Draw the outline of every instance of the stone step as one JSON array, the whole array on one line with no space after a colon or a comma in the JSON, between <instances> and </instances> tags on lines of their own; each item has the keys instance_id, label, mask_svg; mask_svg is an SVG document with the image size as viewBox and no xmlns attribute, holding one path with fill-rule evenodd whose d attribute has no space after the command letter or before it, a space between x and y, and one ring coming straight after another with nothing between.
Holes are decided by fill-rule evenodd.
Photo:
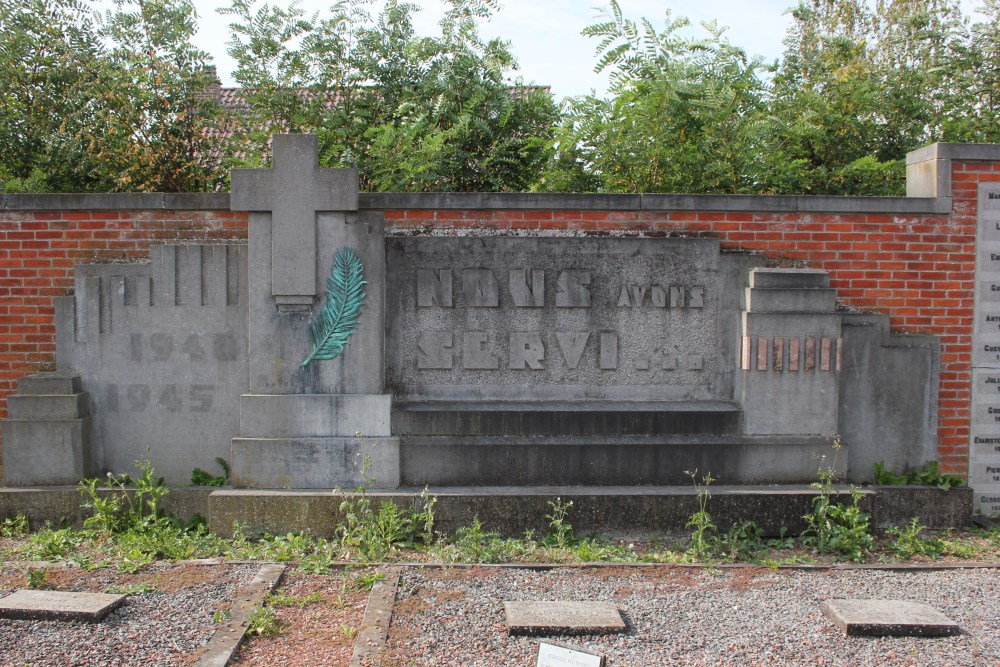
<instances>
[{"instance_id":1,"label":"stone step","mask_svg":"<svg viewBox=\"0 0 1000 667\"><path fill-rule=\"evenodd\" d=\"M402 435L580 435L613 434L618 435L721 434L739 432L741 414L738 404L727 401L678 402L674 401L397 401L392 408L392 433Z\"/></svg>"},{"instance_id":2,"label":"stone step","mask_svg":"<svg viewBox=\"0 0 1000 667\"><path fill-rule=\"evenodd\" d=\"M818 466L833 466L833 436L753 436L731 435L727 436L481 436L405 436L401 438L400 453L401 483L405 485L447 485L472 486L573 484L603 486L634 485L681 485L692 482L689 471L698 471L700 476L711 473L712 477L726 484L783 483L808 483L816 479ZM840 474L846 474L847 452L845 446L836 461Z\"/></svg>"},{"instance_id":3,"label":"stone step","mask_svg":"<svg viewBox=\"0 0 1000 667\"><path fill-rule=\"evenodd\" d=\"M544 486L498 487L414 487L367 493L372 503L393 502L402 507L419 507L425 497L435 497L435 531L448 534L469 526L477 516L486 530L495 530L507 536L521 536L529 529L542 536L548 530L555 500L572 504L565 517L579 536L592 532L608 535L662 534L670 532L690 533L687 522L698 508L697 491L691 483L681 486L614 487ZM342 512L343 494L324 492L219 489L209 496L211 530L230 536L236 520L249 531L266 531L272 534L308 530L326 538L334 535ZM707 509L721 530L751 519L768 535L778 535L783 527L791 536L807 528L802 516L811 511L816 490L809 485L757 486L711 485ZM878 530L907 524L918 513L923 523L938 527L965 525L971 515L972 493L967 487L944 492L932 487L913 487L914 494L898 495L905 486L862 488L861 508L871 515L871 525ZM851 503L849 485L838 485L833 502Z\"/></svg>"},{"instance_id":4,"label":"stone step","mask_svg":"<svg viewBox=\"0 0 1000 667\"><path fill-rule=\"evenodd\" d=\"M68 375L64 373L42 372L19 378L17 382L18 393L24 395L68 395L78 393L82 391L81 377L74 375Z\"/></svg>"}]
</instances>

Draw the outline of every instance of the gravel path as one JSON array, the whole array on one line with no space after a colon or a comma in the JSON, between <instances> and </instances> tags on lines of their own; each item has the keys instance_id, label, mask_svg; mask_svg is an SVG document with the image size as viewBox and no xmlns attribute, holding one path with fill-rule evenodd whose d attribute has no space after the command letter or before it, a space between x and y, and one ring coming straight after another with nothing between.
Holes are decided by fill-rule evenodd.
<instances>
[{"instance_id":1,"label":"gravel path","mask_svg":"<svg viewBox=\"0 0 1000 667\"><path fill-rule=\"evenodd\" d=\"M128 596L123 606L98 623L47 621L0 620L0 665L5 666L62 667L90 665L99 666L160 666L189 664L215 631L214 613L231 607L239 589L249 583L258 570L260 565L165 565L154 566L132 575L120 573L113 569L91 571L58 567L48 570L47 579L52 588L64 591L102 592L113 587L145 585L155 590ZM6 566L0 570L0 594L5 595L24 586L24 571Z\"/></svg>"},{"instance_id":2,"label":"gravel path","mask_svg":"<svg viewBox=\"0 0 1000 667\"><path fill-rule=\"evenodd\" d=\"M534 664L537 639L506 636L502 606L503 600L594 600L615 602L631 626L628 634L564 638L564 642L606 654L611 666L652 667L692 665L717 666L756 666L829 665L834 667L895 665L1000 667L1000 571L992 569L909 572L858 570L808 572L757 568L711 570L665 567L657 568L556 569L548 571L479 568L475 570L407 570L400 582L384 666L443 665L462 667ZM960 623L966 634L948 638L847 638L823 615L818 606L828 598L875 598L908 599L927 602Z\"/></svg>"}]
</instances>

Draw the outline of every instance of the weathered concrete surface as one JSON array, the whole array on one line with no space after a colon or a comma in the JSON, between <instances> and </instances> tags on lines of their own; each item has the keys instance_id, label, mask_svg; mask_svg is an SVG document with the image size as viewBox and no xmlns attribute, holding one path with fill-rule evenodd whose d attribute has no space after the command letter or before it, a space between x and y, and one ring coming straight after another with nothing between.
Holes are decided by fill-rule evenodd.
<instances>
[{"instance_id":1,"label":"weathered concrete surface","mask_svg":"<svg viewBox=\"0 0 1000 667\"><path fill-rule=\"evenodd\" d=\"M730 386L716 378L729 377L735 362L735 319L721 315L722 296L739 292L728 264L743 265L744 259L719 254L718 241L706 239L452 238L389 238L385 245L389 266L386 309L388 315L387 382L397 396L408 398L527 400L730 400Z\"/></svg>"},{"instance_id":2,"label":"weathered concrete surface","mask_svg":"<svg viewBox=\"0 0 1000 667\"><path fill-rule=\"evenodd\" d=\"M578 533L627 534L638 535L688 531L687 521L697 509L697 491L690 485L669 487L585 487L552 486L536 487L412 488L367 493L376 508L382 501L419 509L426 497L435 497L435 530L451 534L479 518L485 528L510 536L521 536L527 529L543 535L547 530L554 500L574 503L567 518ZM210 495L210 527L224 536L232 535L233 521L238 521L252 531L263 530L273 534L306 530L332 538L342 517L339 509L345 495L331 492L222 489ZM802 516L812 509L816 490L807 486L717 486L711 486L710 513L722 531L744 520L753 520L767 536L777 536L784 527L790 536L807 528ZM957 488L945 493L929 487L879 487L862 489L861 509L870 514L872 526L880 530L907 524L914 515L930 528L965 527L971 514L971 492ZM849 488L840 486L833 502L851 503Z\"/></svg>"},{"instance_id":3,"label":"weathered concrete surface","mask_svg":"<svg viewBox=\"0 0 1000 667\"><path fill-rule=\"evenodd\" d=\"M21 513L27 517L32 527L41 527L48 521L58 522L63 519L78 527L91 512L81 506L83 499L77 487L62 486L56 487L47 486L22 488L0 487L0 518L9 518ZM186 522L198 515L207 520L209 514L208 496L218 488L212 487L178 487L162 498L159 505L167 514L175 516ZM100 490L102 494L114 492L109 490Z\"/></svg>"},{"instance_id":4,"label":"weathered concrete surface","mask_svg":"<svg viewBox=\"0 0 1000 667\"><path fill-rule=\"evenodd\" d=\"M370 592L361 626L355 640L355 645L349 667L364 667L381 664L382 655L387 643L390 622L392 617L396 594L402 569L398 567L390 567L383 570L384 578L376 582Z\"/></svg>"},{"instance_id":5,"label":"weathered concrete surface","mask_svg":"<svg viewBox=\"0 0 1000 667\"><path fill-rule=\"evenodd\" d=\"M711 473L720 484L781 484L808 483L815 479L818 466L830 467L834 463L823 458L831 452L832 437L827 436L605 436L544 436L522 437L498 436L407 436L400 448L401 483L405 486L497 486L572 485L595 486L684 485L690 483L688 471L699 470ZM845 450L836 463L838 476L843 477L847 470L847 458Z\"/></svg>"},{"instance_id":6,"label":"weathered concrete surface","mask_svg":"<svg viewBox=\"0 0 1000 667\"><path fill-rule=\"evenodd\" d=\"M614 603L590 601L530 601L504 601L505 620L509 635L591 635L620 633L627 631L627 626Z\"/></svg>"},{"instance_id":7,"label":"weathered concrete surface","mask_svg":"<svg viewBox=\"0 0 1000 667\"><path fill-rule=\"evenodd\" d=\"M843 362L839 391L839 433L849 446L850 480L857 482L872 480L874 463L882 461L889 470L904 471L919 467L937 457L937 438L939 339L934 336L912 335L891 335L887 316L868 314L842 314Z\"/></svg>"},{"instance_id":8,"label":"weathered concrete surface","mask_svg":"<svg viewBox=\"0 0 1000 667\"><path fill-rule=\"evenodd\" d=\"M152 247L148 264L85 265L76 267L74 296L56 298L56 359L59 370L81 374L92 422L94 471L130 471L135 461L149 459L157 473L174 485L188 483L193 467L212 468L216 457L229 458L232 437L239 431L239 396L248 390L246 247L239 245L168 245ZM52 479L45 483L62 484L73 481Z\"/></svg>"},{"instance_id":9,"label":"weathered concrete surface","mask_svg":"<svg viewBox=\"0 0 1000 667\"><path fill-rule=\"evenodd\" d=\"M343 436L352 437L358 434L368 437L390 436L390 409L392 397L386 394L308 394L272 395L246 394L240 398L240 436L244 438L287 438Z\"/></svg>"},{"instance_id":10,"label":"weathered concrete surface","mask_svg":"<svg viewBox=\"0 0 1000 667\"><path fill-rule=\"evenodd\" d=\"M966 487L958 487L943 491L935 487L917 486L876 486L871 508L872 516L871 526L880 531L909 524L913 517L918 517L921 524L934 529L968 526L972 518L973 506L973 489Z\"/></svg>"},{"instance_id":11,"label":"weathered concrete surface","mask_svg":"<svg viewBox=\"0 0 1000 667\"><path fill-rule=\"evenodd\" d=\"M18 393L7 397L8 416L0 425L3 443L3 478L5 483L20 486L72 483L93 472L94 460L91 433L92 418L89 414L89 396L82 390L81 377L70 373L39 373L18 379Z\"/></svg>"},{"instance_id":12,"label":"weathered concrete surface","mask_svg":"<svg viewBox=\"0 0 1000 667\"><path fill-rule=\"evenodd\" d=\"M13 619L36 620L57 620L98 622L123 603L127 596L101 593L49 591L45 590L20 590L0 599L0 617Z\"/></svg>"},{"instance_id":13,"label":"weathered concrete surface","mask_svg":"<svg viewBox=\"0 0 1000 667\"><path fill-rule=\"evenodd\" d=\"M950 636L961 634L961 628L952 620L926 603L907 600L893 600L835 599L824 601L821 605L822 612L849 636L924 636L931 637Z\"/></svg>"},{"instance_id":14,"label":"weathered concrete surface","mask_svg":"<svg viewBox=\"0 0 1000 667\"><path fill-rule=\"evenodd\" d=\"M392 437L373 438L351 437L299 437L295 438L234 438L231 483L235 488L352 489L362 485L372 488L397 488L400 483L400 440Z\"/></svg>"}]
</instances>

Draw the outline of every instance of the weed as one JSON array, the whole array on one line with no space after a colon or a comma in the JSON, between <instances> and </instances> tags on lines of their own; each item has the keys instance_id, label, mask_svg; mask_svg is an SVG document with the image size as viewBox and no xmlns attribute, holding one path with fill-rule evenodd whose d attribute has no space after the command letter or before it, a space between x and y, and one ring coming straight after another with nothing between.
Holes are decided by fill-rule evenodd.
<instances>
[{"instance_id":1,"label":"weed","mask_svg":"<svg viewBox=\"0 0 1000 667\"><path fill-rule=\"evenodd\" d=\"M904 474L898 474L886 468L883 461L879 461L874 464L874 482L878 485L906 485L909 481L908 476Z\"/></svg>"},{"instance_id":2,"label":"weed","mask_svg":"<svg viewBox=\"0 0 1000 667\"><path fill-rule=\"evenodd\" d=\"M718 537L714 546L717 555L725 560L736 561L753 561L764 547L761 530L753 521L745 520L732 526L725 534Z\"/></svg>"},{"instance_id":3,"label":"weed","mask_svg":"<svg viewBox=\"0 0 1000 667\"><path fill-rule=\"evenodd\" d=\"M381 572L376 570L359 575L355 580L354 584L358 591L365 590L370 591L377 582L385 579L385 575Z\"/></svg>"},{"instance_id":4,"label":"weed","mask_svg":"<svg viewBox=\"0 0 1000 667\"><path fill-rule=\"evenodd\" d=\"M963 486L964 482L960 477L940 472L938 461L930 460L921 467L906 474L900 474L887 470L883 462L874 463L874 480L876 484L887 485L910 485L933 486L945 491L951 488Z\"/></svg>"},{"instance_id":5,"label":"weed","mask_svg":"<svg viewBox=\"0 0 1000 667\"><path fill-rule=\"evenodd\" d=\"M939 470L939 465L937 461L930 460L923 467L911 473L911 483L915 485L934 486L944 491L946 491L953 487L959 487L964 484L963 480L959 477L942 473Z\"/></svg>"},{"instance_id":6,"label":"weed","mask_svg":"<svg viewBox=\"0 0 1000 667\"><path fill-rule=\"evenodd\" d=\"M160 501L169 491L162 477L156 477L149 460L135 462L141 474L136 480L123 473L116 475L109 472L103 482L97 478L83 480L78 488L85 499L83 507L91 509L93 514L84 521L85 528L110 535L118 534L145 527L156 522L161 518Z\"/></svg>"},{"instance_id":7,"label":"weed","mask_svg":"<svg viewBox=\"0 0 1000 667\"><path fill-rule=\"evenodd\" d=\"M131 595L137 595L146 594L157 591L153 585L146 582L141 583L118 585L109 587L104 590L105 593L130 596Z\"/></svg>"},{"instance_id":8,"label":"weed","mask_svg":"<svg viewBox=\"0 0 1000 667\"><path fill-rule=\"evenodd\" d=\"M27 518L23 513L19 513L13 518L8 518L0 522L0 537L9 538L22 537L28 534L29 530L29 523Z\"/></svg>"},{"instance_id":9,"label":"weed","mask_svg":"<svg viewBox=\"0 0 1000 667\"><path fill-rule=\"evenodd\" d=\"M812 548L818 553L829 553L838 557L860 562L873 547L874 541L869 531L869 516L860 510L859 504L862 496L860 491L852 489L852 503L848 505L831 503L831 498L835 492L834 483L836 464L841 448L839 437L834 442L834 463L828 468L820 468L818 472L819 481L811 485L819 492L813 499L813 510L804 516L808 527L803 534L803 543Z\"/></svg>"},{"instance_id":10,"label":"weed","mask_svg":"<svg viewBox=\"0 0 1000 667\"><path fill-rule=\"evenodd\" d=\"M502 537L497 531L485 531L478 516L474 516L472 525L458 529L451 544L443 545L437 550L438 557L446 562L484 563L508 562L533 555L538 549L538 544L530 534L526 534L524 540Z\"/></svg>"},{"instance_id":11,"label":"weed","mask_svg":"<svg viewBox=\"0 0 1000 667\"><path fill-rule=\"evenodd\" d=\"M86 557L80 554L80 550L86 537L82 532L73 530L69 528L54 528L47 526L43 530L30 534L23 555L28 558L35 560L51 560L56 561L71 560L82 564L86 562Z\"/></svg>"},{"instance_id":12,"label":"weed","mask_svg":"<svg viewBox=\"0 0 1000 667\"><path fill-rule=\"evenodd\" d=\"M339 627L340 632L345 638L350 639L354 639L358 632L356 628L342 623Z\"/></svg>"},{"instance_id":13,"label":"weed","mask_svg":"<svg viewBox=\"0 0 1000 667\"><path fill-rule=\"evenodd\" d=\"M689 519L686 526L693 529L690 541L689 551L698 561L708 560L714 552L715 538L717 537L718 529L707 510L708 501L711 497L708 487L716 480L708 473L699 480L697 470L685 472L691 478L697 493L696 497L698 509Z\"/></svg>"},{"instance_id":14,"label":"weed","mask_svg":"<svg viewBox=\"0 0 1000 667\"><path fill-rule=\"evenodd\" d=\"M573 507L573 501L563 503L558 496L555 501L548 501L552 513L545 516L549 521L549 531L544 541L548 545L563 549L571 545L575 540L573 527L567 520L568 511Z\"/></svg>"},{"instance_id":15,"label":"weed","mask_svg":"<svg viewBox=\"0 0 1000 667\"><path fill-rule=\"evenodd\" d=\"M891 548L896 556L903 560L907 560L915 556L927 556L931 558L939 558L944 550L944 543L938 538L922 538L921 533L927 528L919 523L919 517L914 517L908 526L888 529L887 533L897 537Z\"/></svg>"},{"instance_id":16,"label":"weed","mask_svg":"<svg viewBox=\"0 0 1000 667\"><path fill-rule=\"evenodd\" d=\"M227 609L219 609L214 612L213 617L213 622L218 625L227 622L231 619L232 615L231 610Z\"/></svg>"},{"instance_id":17,"label":"weed","mask_svg":"<svg viewBox=\"0 0 1000 667\"><path fill-rule=\"evenodd\" d=\"M779 530L779 536L776 538L772 538L765 541L765 545L767 548L779 550L795 548L795 537L786 535L787 531L787 527L781 527Z\"/></svg>"},{"instance_id":18,"label":"weed","mask_svg":"<svg viewBox=\"0 0 1000 667\"><path fill-rule=\"evenodd\" d=\"M246 633L260 637L266 637L279 635L283 632L283 628L281 624L278 620L273 609L269 607L257 607L248 614L247 619L248 627Z\"/></svg>"},{"instance_id":19,"label":"weed","mask_svg":"<svg viewBox=\"0 0 1000 667\"><path fill-rule=\"evenodd\" d=\"M196 486L207 486L220 487L228 484L230 475L230 467L227 461L223 457L218 457L214 459L223 471L223 475L214 476L202 469L197 467L192 471L191 480L192 484Z\"/></svg>"},{"instance_id":20,"label":"weed","mask_svg":"<svg viewBox=\"0 0 1000 667\"><path fill-rule=\"evenodd\" d=\"M392 554L400 547L412 547L418 543L430 544L433 538L434 510L436 498L428 496L426 490L421 495L417 508L401 508L392 501L383 501L375 505L365 489L375 481L368 476L371 465L370 459L365 456L361 468L362 484L352 493L346 494L340 506L343 522L338 530L338 537L341 547L347 551L356 553L363 562L379 561Z\"/></svg>"},{"instance_id":21,"label":"weed","mask_svg":"<svg viewBox=\"0 0 1000 667\"><path fill-rule=\"evenodd\" d=\"M273 607L297 607L301 609L308 605L320 602L322 599L321 593L315 592L305 596L293 596L271 593L266 596L266 600L267 604Z\"/></svg>"},{"instance_id":22,"label":"weed","mask_svg":"<svg viewBox=\"0 0 1000 667\"><path fill-rule=\"evenodd\" d=\"M42 568L26 568L25 574L26 588L34 590L47 588L49 584L48 579L48 573L46 569Z\"/></svg>"}]
</instances>

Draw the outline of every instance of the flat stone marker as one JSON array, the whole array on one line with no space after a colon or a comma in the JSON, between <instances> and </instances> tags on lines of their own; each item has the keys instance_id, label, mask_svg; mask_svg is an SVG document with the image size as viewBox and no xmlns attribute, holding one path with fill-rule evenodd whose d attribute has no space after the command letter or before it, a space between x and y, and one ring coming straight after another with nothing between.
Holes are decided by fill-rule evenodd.
<instances>
[{"instance_id":1,"label":"flat stone marker","mask_svg":"<svg viewBox=\"0 0 1000 667\"><path fill-rule=\"evenodd\" d=\"M904 600L891 600L835 599L823 602L821 606L822 612L849 636L924 636L933 637L959 635L962 629L951 619L927 604Z\"/></svg>"},{"instance_id":2,"label":"flat stone marker","mask_svg":"<svg viewBox=\"0 0 1000 667\"><path fill-rule=\"evenodd\" d=\"M627 627L614 603L582 601L504 601L505 616L509 635L576 635L609 634L627 631Z\"/></svg>"},{"instance_id":3,"label":"flat stone marker","mask_svg":"<svg viewBox=\"0 0 1000 667\"><path fill-rule=\"evenodd\" d=\"M0 599L0 617L13 619L32 620L63 620L97 622L122 604L126 596L100 593L47 591L41 590L21 590Z\"/></svg>"}]
</instances>

